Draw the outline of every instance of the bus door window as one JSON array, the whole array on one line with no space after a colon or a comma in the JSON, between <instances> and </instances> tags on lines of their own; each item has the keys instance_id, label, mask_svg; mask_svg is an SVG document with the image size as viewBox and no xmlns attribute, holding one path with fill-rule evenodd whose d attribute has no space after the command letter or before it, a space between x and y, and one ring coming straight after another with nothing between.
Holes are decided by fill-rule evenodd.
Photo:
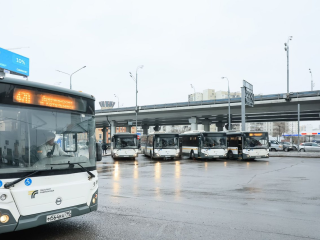
<instances>
[{"instance_id":1,"label":"bus door window","mask_svg":"<svg viewBox=\"0 0 320 240\"><path fill-rule=\"evenodd\" d=\"M238 139L238 148L239 154L242 153L243 145L242 146L243 142L242 140L243 138L239 136Z\"/></svg>"}]
</instances>

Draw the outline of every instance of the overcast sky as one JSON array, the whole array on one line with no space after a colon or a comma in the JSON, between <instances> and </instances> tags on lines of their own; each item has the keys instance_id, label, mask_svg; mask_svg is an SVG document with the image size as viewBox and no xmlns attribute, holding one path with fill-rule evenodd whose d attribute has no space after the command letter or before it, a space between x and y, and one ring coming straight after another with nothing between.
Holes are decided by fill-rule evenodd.
<instances>
[{"instance_id":1,"label":"overcast sky","mask_svg":"<svg viewBox=\"0 0 320 240\"><path fill-rule=\"evenodd\" d=\"M71 73L84 66L88 66L73 76L73 89L80 90L94 95L97 101L106 100L117 101L113 94L119 95L120 105L129 106L135 105L135 84L129 75L129 71L134 72L139 64L145 67L139 70L138 81L138 104L143 105L187 101L187 95L193 93L190 83L194 85L198 93L206 89L227 90L227 80L221 80L222 75L230 78L230 91L240 91L243 78L254 85L254 94L286 93L286 55L284 44L289 36L293 36L290 46L290 92L311 90L311 78L308 68L312 69L316 89L320 89L320 33L319 29L320 17L320 1L316 0L287 1L283 0L268 1L246 0L201 1L173 0L99 1L61 0L49 1L1 0L1 29L0 48L30 47L11 51L30 58L30 80L50 84L61 82L61 87L69 88L69 77L56 71L56 69Z\"/></svg>"}]
</instances>

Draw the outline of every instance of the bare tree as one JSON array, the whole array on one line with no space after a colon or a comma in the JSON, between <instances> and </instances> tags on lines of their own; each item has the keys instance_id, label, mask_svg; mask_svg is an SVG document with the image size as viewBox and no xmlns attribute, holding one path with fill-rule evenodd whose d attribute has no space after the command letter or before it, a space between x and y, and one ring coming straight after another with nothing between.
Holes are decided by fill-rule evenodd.
<instances>
[{"instance_id":1,"label":"bare tree","mask_svg":"<svg viewBox=\"0 0 320 240\"><path fill-rule=\"evenodd\" d=\"M280 136L280 137L285 133L287 129L286 130L286 126L285 122L274 122L273 125L273 134L271 135L276 136Z\"/></svg>"}]
</instances>

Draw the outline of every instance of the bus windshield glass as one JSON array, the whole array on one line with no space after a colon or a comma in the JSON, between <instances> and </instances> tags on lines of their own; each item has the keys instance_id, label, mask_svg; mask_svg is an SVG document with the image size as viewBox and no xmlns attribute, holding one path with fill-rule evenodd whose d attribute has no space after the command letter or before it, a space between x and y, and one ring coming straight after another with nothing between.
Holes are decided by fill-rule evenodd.
<instances>
[{"instance_id":1,"label":"bus windshield glass","mask_svg":"<svg viewBox=\"0 0 320 240\"><path fill-rule=\"evenodd\" d=\"M10 173L29 172L36 170L55 170L66 169L66 163L80 163L84 167L95 167L95 122L92 115L84 114L62 110L51 109L32 107L26 107L3 105L0 104L0 179L2 174L10 175ZM70 171L80 167L75 164Z\"/></svg>"},{"instance_id":2,"label":"bus windshield glass","mask_svg":"<svg viewBox=\"0 0 320 240\"><path fill-rule=\"evenodd\" d=\"M221 134L222 135L212 134L204 134L202 142L202 148L226 148L227 144L226 146L227 139L226 136Z\"/></svg>"},{"instance_id":3,"label":"bus windshield glass","mask_svg":"<svg viewBox=\"0 0 320 240\"><path fill-rule=\"evenodd\" d=\"M159 135L161 136L156 136L155 140L155 144L154 147L157 148L178 148L178 136L174 135Z\"/></svg>"},{"instance_id":4,"label":"bus windshield glass","mask_svg":"<svg viewBox=\"0 0 320 240\"><path fill-rule=\"evenodd\" d=\"M122 148L131 149L136 149L138 148L137 143L137 138L134 136L115 136L115 148L118 149L124 149Z\"/></svg>"},{"instance_id":5,"label":"bus windshield glass","mask_svg":"<svg viewBox=\"0 0 320 240\"><path fill-rule=\"evenodd\" d=\"M244 149L245 148L268 148L268 134L266 133L245 133Z\"/></svg>"}]
</instances>

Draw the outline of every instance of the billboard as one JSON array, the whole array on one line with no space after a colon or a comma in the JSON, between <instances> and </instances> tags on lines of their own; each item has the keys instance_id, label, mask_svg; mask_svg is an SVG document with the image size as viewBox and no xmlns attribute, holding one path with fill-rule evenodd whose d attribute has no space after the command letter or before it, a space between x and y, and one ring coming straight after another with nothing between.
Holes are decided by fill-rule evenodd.
<instances>
[{"instance_id":1,"label":"billboard","mask_svg":"<svg viewBox=\"0 0 320 240\"><path fill-rule=\"evenodd\" d=\"M25 57L7 50L0 48L0 68L2 68L10 71L11 72L16 73L20 75L29 76L29 58Z\"/></svg>"}]
</instances>

